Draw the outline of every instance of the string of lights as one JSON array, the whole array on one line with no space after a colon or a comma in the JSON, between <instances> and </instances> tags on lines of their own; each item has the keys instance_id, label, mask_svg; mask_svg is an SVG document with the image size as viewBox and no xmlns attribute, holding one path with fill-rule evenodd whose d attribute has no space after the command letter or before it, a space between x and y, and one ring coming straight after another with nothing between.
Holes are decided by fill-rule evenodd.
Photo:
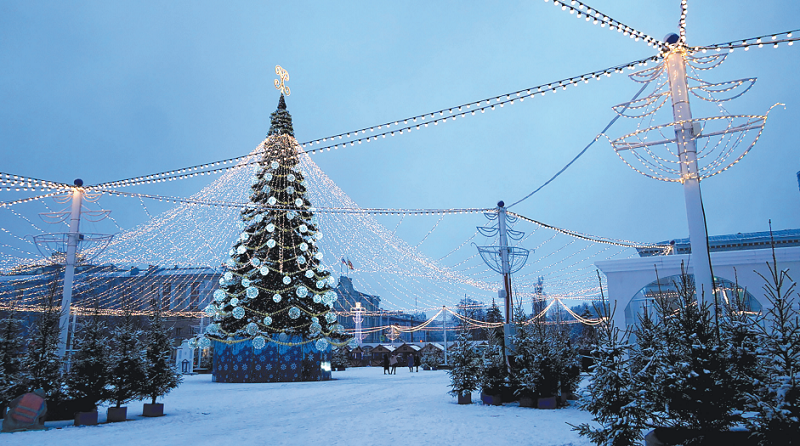
<instances>
[{"instance_id":1,"label":"string of lights","mask_svg":"<svg viewBox=\"0 0 800 446\"><path fill-rule=\"evenodd\" d=\"M668 249L669 245L646 244L638 243L630 241L605 238L584 234L578 232L560 228L540 222L520 214L509 211L508 214L515 216L523 220L551 230L585 240L594 242L634 248L647 248L645 247Z\"/></svg>"},{"instance_id":2,"label":"string of lights","mask_svg":"<svg viewBox=\"0 0 800 446\"><path fill-rule=\"evenodd\" d=\"M599 80L604 76L609 77L615 73L623 73L625 69L633 69L659 60L661 56L658 55L606 68L520 90L488 98L388 122L301 143L300 147L308 154L314 154L364 143L375 141L379 138L391 137L427 127L431 124L438 125L481 112L495 110L497 106L513 105L517 101L523 102L527 98L544 95L549 92L555 93L560 89L565 90L570 86L577 86L580 82L587 83L591 80ZM251 154L120 180L102 183L86 187L90 189L103 189L125 187L193 178L198 176L229 172L231 170L260 164L260 158ZM344 140L340 143L330 143L337 140ZM368 133L371 135L359 137Z\"/></svg>"},{"instance_id":3,"label":"string of lights","mask_svg":"<svg viewBox=\"0 0 800 446\"><path fill-rule=\"evenodd\" d=\"M615 30L637 41L641 39L649 46L661 49L665 49L665 44L659 41L655 38L634 29L614 19L579 1L575 0L564 1L560 0L553 0L554 6L560 6L562 10L568 11L579 19L585 17L586 22L591 21L596 25L603 27L608 26L611 31ZM684 13L681 20L686 19ZM543 0L546 3L550 0ZM685 5L685 0L683 0L683 5Z\"/></svg>"},{"instance_id":4,"label":"string of lights","mask_svg":"<svg viewBox=\"0 0 800 446\"><path fill-rule=\"evenodd\" d=\"M780 43L787 43L788 46L792 46L800 38L794 35L800 31L800 29L794 29L794 30L782 32L735 40L727 42L703 46L690 47L690 51L695 52L719 51L726 50L733 53L734 49L741 48L747 49L754 46L762 48L766 45L770 45L774 48L778 48Z\"/></svg>"}]
</instances>

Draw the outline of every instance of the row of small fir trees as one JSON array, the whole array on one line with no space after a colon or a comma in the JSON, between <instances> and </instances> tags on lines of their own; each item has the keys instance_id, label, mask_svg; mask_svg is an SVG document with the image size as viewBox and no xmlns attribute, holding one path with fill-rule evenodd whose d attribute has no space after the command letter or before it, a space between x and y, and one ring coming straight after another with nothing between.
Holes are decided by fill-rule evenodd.
<instances>
[{"instance_id":1,"label":"row of small fir trees","mask_svg":"<svg viewBox=\"0 0 800 446\"><path fill-rule=\"evenodd\" d=\"M620 331L609 318L599 329L598 343L593 352L595 363L590 383L580 404L593 415L594 423L584 423L574 428L597 445L638 445L649 428L683 438L689 442L706 442L729 435L732 427L743 427L750 432L748 441L765 445L800 445L800 316L797 305L795 284L786 270L780 270L773 256L763 290L772 307L763 316L748 310L742 292L720 304L717 311L713 310L713 299L705 298L706 304L696 302L693 279L684 272L676 285L677 299L667 299L664 293L656 296L653 311L643 311L633 331Z\"/></svg>"},{"instance_id":2,"label":"row of small fir trees","mask_svg":"<svg viewBox=\"0 0 800 446\"><path fill-rule=\"evenodd\" d=\"M460 330L452 355L451 382L451 394L455 396L464 395L480 389L482 393L505 401L511 399L534 403L539 399L574 393L580 380L580 357L577 350L570 340L570 328L555 321L546 321L543 316L527 318L519 307L515 312L515 333L509 348L505 348L503 327L486 329L487 343L480 352L471 340L470 330Z\"/></svg>"},{"instance_id":3,"label":"row of small fir trees","mask_svg":"<svg viewBox=\"0 0 800 446\"><path fill-rule=\"evenodd\" d=\"M56 290L55 284L44 300L43 310L31 322L26 336L23 321L15 310L9 311L0 322L0 413L18 395L38 389L44 390L51 417L72 417L71 411L96 411L98 403L105 401L119 407L129 401L148 397L155 405L156 399L178 386L181 380L171 361L171 341L159 310L155 307L144 330L127 303L113 327L108 326L97 301L90 315L83 317L76 334L69 372L63 373L64 359L58 356L60 308L55 302Z\"/></svg>"}]
</instances>

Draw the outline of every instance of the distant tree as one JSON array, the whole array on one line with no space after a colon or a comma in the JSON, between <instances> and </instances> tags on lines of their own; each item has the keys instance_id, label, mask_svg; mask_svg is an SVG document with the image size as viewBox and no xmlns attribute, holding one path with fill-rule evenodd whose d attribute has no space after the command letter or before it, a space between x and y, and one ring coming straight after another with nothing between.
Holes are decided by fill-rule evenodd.
<instances>
[{"instance_id":1,"label":"distant tree","mask_svg":"<svg viewBox=\"0 0 800 446\"><path fill-rule=\"evenodd\" d=\"M61 308L56 299L59 287L58 274L54 274L41 301L41 310L36 317L31 328L31 332L26 351L22 358L23 378L26 382L27 391L31 392L40 388L44 390L46 400L50 403L56 403L63 400L62 358L58 354L60 334L59 328L61 313Z\"/></svg>"},{"instance_id":2,"label":"distant tree","mask_svg":"<svg viewBox=\"0 0 800 446\"><path fill-rule=\"evenodd\" d=\"M108 331L100 313L99 302L95 297L93 313L85 318L76 335L76 345L77 350L72 359L72 364L66 379L69 397L78 400L84 411L96 410L98 402L105 400L107 395L106 391L109 347Z\"/></svg>"},{"instance_id":3,"label":"distant tree","mask_svg":"<svg viewBox=\"0 0 800 446\"><path fill-rule=\"evenodd\" d=\"M346 346L343 346L333 350L332 362L332 367L345 369L350 366L350 352Z\"/></svg>"},{"instance_id":4,"label":"distant tree","mask_svg":"<svg viewBox=\"0 0 800 446\"><path fill-rule=\"evenodd\" d=\"M164 325L159 304L155 299L151 304L152 310L145 336L144 347L145 351L144 360L144 376L141 391L142 395L151 398L151 404L155 404L158 397L165 395L181 383L182 377L175 368L171 359L172 345L168 328Z\"/></svg>"},{"instance_id":5,"label":"distant tree","mask_svg":"<svg viewBox=\"0 0 800 446\"><path fill-rule=\"evenodd\" d=\"M133 314L129 297L124 294L121 296L122 314L113 330L109 359L108 378L108 400L118 407L127 402L138 397L147 396L144 392L143 384L146 378L145 371L145 360L142 353L142 346L140 341L141 331Z\"/></svg>"},{"instance_id":6,"label":"distant tree","mask_svg":"<svg viewBox=\"0 0 800 446\"><path fill-rule=\"evenodd\" d=\"M16 306L12 303L11 308L9 308L5 317L0 322L0 413L5 413L5 409L8 405L21 391L21 372L22 372L20 355L23 351L23 344L24 338L22 334L22 322L19 318Z\"/></svg>"}]
</instances>

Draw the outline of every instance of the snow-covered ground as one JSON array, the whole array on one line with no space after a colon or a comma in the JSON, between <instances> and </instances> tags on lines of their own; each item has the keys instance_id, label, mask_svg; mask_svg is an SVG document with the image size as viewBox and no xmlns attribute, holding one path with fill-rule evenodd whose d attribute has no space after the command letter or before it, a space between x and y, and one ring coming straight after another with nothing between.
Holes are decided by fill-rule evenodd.
<instances>
[{"instance_id":1,"label":"snow-covered ground","mask_svg":"<svg viewBox=\"0 0 800 446\"><path fill-rule=\"evenodd\" d=\"M407 368L398 368L396 375L382 375L382 368L356 368L333 373L333 380L325 382L242 384L212 383L210 375L187 376L183 384L164 398L166 416L158 418L143 418L141 402L128 403L128 422L74 428L70 422L47 422L49 430L0 434L0 445L156 446L161 445L406 445L421 444L444 445L469 444L514 445L589 445L588 441L570 430L568 423L575 424L591 420L589 414L572 407L556 410L541 410L518 407L517 403L496 407L480 405L478 391L473 396L473 405L459 405L448 393L449 377L445 371L423 371L410 373ZM105 408L100 409L100 422L105 421Z\"/></svg>"}]
</instances>

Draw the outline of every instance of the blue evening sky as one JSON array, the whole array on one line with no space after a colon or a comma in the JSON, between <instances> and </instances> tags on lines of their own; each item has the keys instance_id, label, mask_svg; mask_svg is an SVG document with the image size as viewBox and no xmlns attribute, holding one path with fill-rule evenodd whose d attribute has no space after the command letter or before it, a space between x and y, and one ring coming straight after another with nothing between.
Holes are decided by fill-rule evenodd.
<instances>
[{"instance_id":1,"label":"blue evening sky","mask_svg":"<svg viewBox=\"0 0 800 446\"><path fill-rule=\"evenodd\" d=\"M237 1L5 1L0 4L0 171L68 183L78 176L93 184L244 155L263 140L279 96L273 85L275 64L288 69L292 93L287 99L298 141L303 142L503 94L652 56L656 51L645 44L584 21L542 0L401 2ZM361 207L426 208L491 207L501 198L509 203L523 197L555 173L600 132L613 117L612 106L630 99L639 88L625 73L408 134L315 155L313 159ZM763 135L752 152L733 168L702 183L710 234L763 231L771 218L775 229L800 228L797 133L800 116L800 44L735 51L722 66L702 74L711 83L754 76L759 80L746 96L725 105L731 113L761 114L778 101L787 105L773 110ZM648 179L625 166L603 138L553 183L513 210L550 224L590 234L639 241L657 241L688 236L681 185ZM800 3L793 1L688 1L688 43L705 45L800 28ZM590 5L631 27L660 39L677 29L680 1L592 1ZM431 249L446 253L465 240L484 219L477 215L452 223ZM188 197L211 179L205 178L128 190ZM137 201L112 209L122 227L130 227L145 218ZM415 245L437 220L430 218L407 231L408 243ZM608 132L614 138L635 130L637 121L620 119ZM1 202L20 197L4 191Z\"/></svg>"}]
</instances>

